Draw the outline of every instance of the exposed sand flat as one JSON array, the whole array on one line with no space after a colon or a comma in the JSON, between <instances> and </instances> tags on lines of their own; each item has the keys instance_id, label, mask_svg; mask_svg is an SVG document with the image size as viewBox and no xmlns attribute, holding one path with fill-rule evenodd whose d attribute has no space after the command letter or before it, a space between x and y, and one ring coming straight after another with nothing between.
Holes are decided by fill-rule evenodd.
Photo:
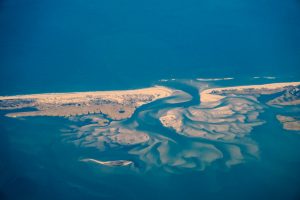
<instances>
[{"instance_id":1,"label":"exposed sand flat","mask_svg":"<svg viewBox=\"0 0 300 200\"><path fill-rule=\"evenodd\" d=\"M217 88L213 88L205 90L200 93L200 98L201 102L211 102L218 101L224 98L224 96L215 93L220 93L225 92L232 91L232 93L245 91L248 90L255 90L251 92L255 92L259 94L266 94L270 92L272 90L277 90L284 89L284 87L294 86L292 87L299 86L300 84L300 82L288 82L284 83L275 83L269 84L255 85L239 86L229 87Z\"/></svg>"},{"instance_id":2,"label":"exposed sand flat","mask_svg":"<svg viewBox=\"0 0 300 200\"><path fill-rule=\"evenodd\" d=\"M176 132L180 132L182 131L182 127L183 123L182 122L182 117L175 111L177 110L170 110L164 115L159 118L159 119L163 126L170 128L173 128Z\"/></svg>"},{"instance_id":3,"label":"exposed sand flat","mask_svg":"<svg viewBox=\"0 0 300 200\"><path fill-rule=\"evenodd\" d=\"M165 87L156 86L154 87L134 90L106 91L84 92L60 93L30 94L32 95L0 96L0 109L6 109L4 110L25 108L29 107L38 109L35 111L10 113L6 115L10 117L31 116L69 116L99 113L106 114L109 118L118 120L127 118L132 115L136 108L144 104L149 103L158 99L171 96L175 91Z\"/></svg>"},{"instance_id":4,"label":"exposed sand flat","mask_svg":"<svg viewBox=\"0 0 300 200\"><path fill-rule=\"evenodd\" d=\"M278 121L282 123L283 127L285 130L296 131L300 131L300 122L299 117L294 117L279 115L278 115L275 117L279 120Z\"/></svg>"}]
</instances>

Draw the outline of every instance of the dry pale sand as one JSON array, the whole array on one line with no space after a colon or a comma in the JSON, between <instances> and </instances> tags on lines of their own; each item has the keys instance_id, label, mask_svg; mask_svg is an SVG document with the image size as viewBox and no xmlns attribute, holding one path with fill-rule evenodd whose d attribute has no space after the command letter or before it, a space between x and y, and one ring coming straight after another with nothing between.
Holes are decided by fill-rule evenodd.
<instances>
[{"instance_id":1,"label":"dry pale sand","mask_svg":"<svg viewBox=\"0 0 300 200\"><path fill-rule=\"evenodd\" d=\"M13 117L32 116L70 116L90 114L101 113L107 115L110 119L119 120L128 118L132 115L136 108L144 104L149 103L158 99L170 96L174 94L175 90L160 86L157 86L148 88L135 90L111 91L80 92L66 93L55 93L35 94L27 95L5 96L0 96L0 109L11 110L29 107L36 108L36 111L32 111L9 113L5 116Z\"/></svg>"},{"instance_id":2,"label":"dry pale sand","mask_svg":"<svg viewBox=\"0 0 300 200\"><path fill-rule=\"evenodd\" d=\"M81 92L59 93L54 93L32 94L25 95L5 96L0 96L0 100L6 100L29 99L35 99L39 101L41 101L45 103L50 103L57 100L71 102L72 99L88 98L105 97L105 99L112 99L116 101L121 101L124 99L121 97L128 95L152 95L158 98L161 98L169 96L174 92L170 89L165 87L159 86L154 86L156 87L144 88L145 89L127 90L105 91L97 91Z\"/></svg>"},{"instance_id":3,"label":"dry pale sand","mask_svg":"<svg viewBox=\"0 0 300 200\"><path fill-rule=\"evenodd\" d=\"M299 86L300 84L300 82L287 82L285 83L275 83L269 84L255 85L239 86L229 87L217 88L213 88L205 90L200 93L200 98L201 102L213 102L218 101L224 98L224 96L215 94L212 94L212 92L218 92L231 90L240 91L247 89L267 90L271 90L280 89L284 87L291 86Z\"/></svg>"},{"instance_id":4,"label":"dry pale sand","mask_svg":"<svg viewBox=\"0 0 300 200\"><path fill-rule=\"evenodd\" d=\"M177 110L170 110L164 115L159 118L159 119L163 126L167 127L172 128L177 132L181 132L182 130L183 124L182 117L175 111Z\"/></svg>"}]
</instances>

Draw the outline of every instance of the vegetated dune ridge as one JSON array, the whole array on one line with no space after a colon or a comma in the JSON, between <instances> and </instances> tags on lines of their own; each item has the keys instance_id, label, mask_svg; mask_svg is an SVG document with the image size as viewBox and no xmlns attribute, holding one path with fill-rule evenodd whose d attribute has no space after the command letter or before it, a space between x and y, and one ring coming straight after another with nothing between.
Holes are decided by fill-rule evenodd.
<instances>
[{"instance_id":1,"label":"vegetated dune ridge","mask_svg":"<svg viewBox=\"0 0 300 200\"><path fill-rule=\"evenodd\" d=\"M109 97L114 96L131 95L135 94L136 95L147 95L168 94L172 93L172 90L166 87L160 86L153 86L155 87L143 88L144 89L125 90L103 91L97 91L77 92L57 93L49 93L33 94L29 94L10 96L0 96L0 100L22 99L31 98L47 100L51 101L52 99L58 97L56 98L66 99L64 100L76 98L85 97L89 95L94 96L104 96ZM51 98L49 99L46 98Z\"/></svg>"},{"instance_id":2,"label":"vegetated dune ridge","mask_svg":"<svg viewBox=\"0 0 300 200\"><path fill-rule=\"evenodd\" d=\"M216 88L213 88L205 90L200 93L201 102L212 102L217 101L224 98L223 94L229 93L250 94L255 94L253 93L262 94L269 94L277 92L279 92L285 89L285 87L295 87L300 85L300 82L287 82L285 83L276 83L257 85L236 86L232 87Z\"/></svg>"},{"instance_id":3,"label":"vegetated dune ridge","mask_svg":"<svg viewBox=\"0 0 300 200\"><path fill-rule=\"evenodd\" d=\"M165 87L158 86L148 88L135 90L111 91L80 92L64 93L55 93L35 94L27 95L5 96L0 96L0 109L4 110L27 108L36 108L36 111L10 113L6 115L10 117L33 116L68 116L101 113L112 119L117 120L128 118L132 115L136 108L144 104L149 103L158 99L167 97L172 95L175 91Z\"/></svg>"}]
</instances>

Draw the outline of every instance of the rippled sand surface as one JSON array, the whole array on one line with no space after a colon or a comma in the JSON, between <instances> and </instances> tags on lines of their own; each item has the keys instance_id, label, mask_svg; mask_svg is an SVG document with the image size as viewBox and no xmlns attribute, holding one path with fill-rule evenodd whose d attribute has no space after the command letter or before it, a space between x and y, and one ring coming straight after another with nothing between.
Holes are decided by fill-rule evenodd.
<instances>
[{"instance_id":1,"label":"rippled sand surface","mask_svg":"<svg viewBox=\"0 0 300 200\"><path fill-rule=\"evenodd\" d=\"M97 158L84 158L80 160L88 163L99 164L103 166L129 166L133 172L144 172L158 169L170 173L178 173L190 170L201 171L216 163L226 168L254 159L258 159L260 148L256 141L250 136L254 128L262 125L266 122L259 116L269 108L281 106L277 109L283 109L287 106L297 107L299 99L299 82L277 83L257 85L225 87L213 87L204 82L217 81L213 79L202 80L179 81L174 85L166 83L169 87L159 86L144 89L124 91L44 94L13 96L0 98L2 109L18 109L26 107L36 107L37 111L7 113L8 117L19 117L45 115L50 116L65 116L75 124L62 131L65 141L72 143L79 148L92 148L100 153L119 152L113 157L105 160ZM278 119L286 130L299 131L298 120L278 115ZM268 99L268 95L275 95ZM228 79L219 79L223 81Z\"/></svg>"}]
</instances>

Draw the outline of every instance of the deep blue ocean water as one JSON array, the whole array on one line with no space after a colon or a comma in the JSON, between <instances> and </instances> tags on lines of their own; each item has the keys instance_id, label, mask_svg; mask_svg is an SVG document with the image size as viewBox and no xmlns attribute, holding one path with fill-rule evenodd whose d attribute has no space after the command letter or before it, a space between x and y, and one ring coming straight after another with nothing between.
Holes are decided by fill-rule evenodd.
<instances>
[{"instance_id":1,"label":"deep blue ocean water","mask_svg":"<svg viewBox=\"0 0 300 200\"><path fill-rule=\"evenodd\" d=\"M166 78L184 78L238 76L300 76L300 4L299 0L225 0L179 0L130 1L114 0L110 1L82 0L55 0L51 1L35 0L0 0L0 94L30 93L35 92L101 90L136 88L147 85L154 81Z\"/></svg>"},{"instance_id":2,"label":"deep blue ocean water","mask_svg":"<svg viewBox=\"0 0 300 200\"><path fill-rule=\"evenodd\" d=\"M190 0L180 1L176 0L130 1L115 0L107 1L85 0L0 0L0 95L5 95L46 92L59 92L140 88L154 84L161 79L181 78L190 79L201 77L236 77L240 84L253 83L252 76L275 76L284 81L299 81L300 75L300 0ZM202 172L194 172L179 174L161 174L154 172L143 174L118 174L114 176L100 173L97 168L78 162L78 157L97 154L93 148L79 149L74 145L63 142L60 129L66 127L71 122L60 118L35 118L28 120L17 120L4 117L2 111L0 118L0 199L168 199L300 199L300 166L299 135L281 130L280 124L276 122L274 113L270 111L261 117L270 123L254 128L252 136L258 143L261 151L260 159L227 169L209 168ZM266 80L255 80L256 83Z\"/></svg>"}]
</instances>

